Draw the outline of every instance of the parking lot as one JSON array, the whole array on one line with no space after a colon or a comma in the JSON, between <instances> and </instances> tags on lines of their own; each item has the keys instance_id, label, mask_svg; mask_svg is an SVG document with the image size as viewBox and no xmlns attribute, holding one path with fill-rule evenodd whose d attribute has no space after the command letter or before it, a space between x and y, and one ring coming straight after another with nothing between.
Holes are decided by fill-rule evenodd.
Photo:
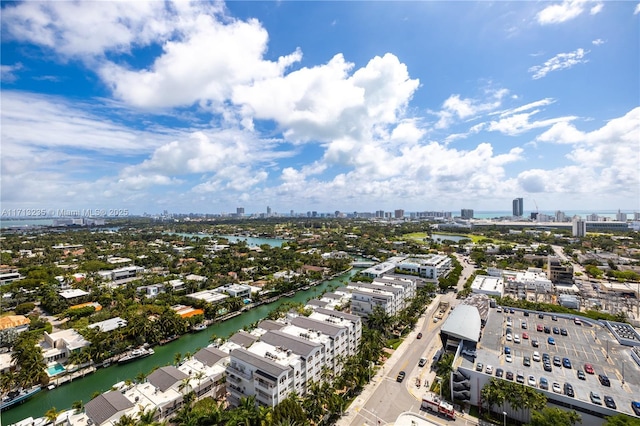
<instances>
[{"instance_id":1,"label":"parking lot","mask_svg":"<svg viewBox=\"0 0 640 426\"><path fill-rule=\"evenodd\" d=\"M494 376L497 369L502 369L505 375L510 371L516 376L518 372L522 373L526 382L529 375L534 375L538 387L542 376L549 381L549 389L547 396L551 399L555 398L552 389L554 381L563 389L565 383L570 383L573 387L576 399L590 403L590 392L594 391L602 398L610 395L616 403L618 411L635 416L631 408L631 401L640 399L640 369L630 356L630 347L621 346L607 328L583 321L581 325L574 324L573 317L556 316L555 321L551 314L532 312L527 316L520 310L499 313L497 309L492 309L483 331L482 339L478 346L477 357L474 363L482 363L485 371L488 364L492 366ZM536 362L533 358L534 351L538 351L541 357L548 353L552 371L545 371L542 359ZM583 370L586 363L591 364L595 374L585 374L585 380L580 380L577 376L578 370ZM610 386L603 386L598 378L599 373L609 377ZM570 358L571 368L562 367L562 358ZM508 362L505 347L509 347L512 361ZM553 364L554 356L559 358L560 366ZM474 364L473 358L467 357L465 363ZM531 343L536 338L539 346L534 348ZM529 358L530 366L524 366L525 357ZM507 341L507 331L511 331L510 341ZM566 337L560 333L561 329L566 329ZM558 400L564 402L567 398L558 396ZM550 337L554 340L555 345L548 342ZM523 333L528 333L528 338L523 338ZM538 325L542 325L542 331L538 331ZM516 343L516 334L519 338L520 343Z\"/></svg>"}]
</instances>

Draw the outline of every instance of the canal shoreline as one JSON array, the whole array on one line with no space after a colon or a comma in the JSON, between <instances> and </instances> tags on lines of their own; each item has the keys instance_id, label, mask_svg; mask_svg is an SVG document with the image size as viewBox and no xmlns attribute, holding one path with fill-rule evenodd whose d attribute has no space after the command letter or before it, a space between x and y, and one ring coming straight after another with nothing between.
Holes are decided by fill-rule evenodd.
<instances>
[{"instance_id":1,"label":"canal shoreline","mask_svg":"<svg viewBox=\"0 0 640 426\"><path fill-rule=\"evenodd\" d=\"M69 409L74 401L88 402L93 394L106 391L116 382L124 380L133 380L136 376L145 375L155 367L172 363L176 354L194 351L209 344L209 333L186 333L171 341L157 347L155 355L120 367L116 362L110 362L86 375L80 380L67 380L62 387L44 391L22 404L2 413L2 424L12 424L29 417L41 417L49 408ZM231 335L244 327L265 318L271 311L292 297L296 302L305 303L308 299L318 297L317 287L325 286L321 293L341 284L338 280L353 276L360 268L350 267L344 271L305 285L296 290L293 295L281 294L255 304L249 309L233 312L216 319L208 326L207 330L215 329L214 334L221 336ZM308 284L309 290L303 290ZM116 370L110 369L117 366Z\"/></svg>"}]
</instances>

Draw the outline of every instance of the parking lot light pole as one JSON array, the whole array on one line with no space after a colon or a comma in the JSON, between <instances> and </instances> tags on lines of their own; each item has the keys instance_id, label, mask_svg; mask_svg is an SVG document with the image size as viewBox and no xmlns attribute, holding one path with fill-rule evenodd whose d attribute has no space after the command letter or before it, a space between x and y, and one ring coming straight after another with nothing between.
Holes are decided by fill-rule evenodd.
<instances>
[{"instance_id":1,"label":"parking lot light pole","mask_svg":"<svg viewBox=\"0 0 640 426\"><path fill-rule=\"evenodd\" d=\"M506 426L506 417L507 413L503 411L503 425Z\"/></svg>"}]
</instances>

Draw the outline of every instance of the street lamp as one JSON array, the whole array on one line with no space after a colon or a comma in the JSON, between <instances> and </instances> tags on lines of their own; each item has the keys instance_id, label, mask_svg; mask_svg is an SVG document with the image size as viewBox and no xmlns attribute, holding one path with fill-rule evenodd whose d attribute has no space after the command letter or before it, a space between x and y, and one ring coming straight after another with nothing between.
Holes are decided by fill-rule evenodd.
<instances>
[{"instance_id":1,"label":"street lamp","mask_svg":"<svg viewBox=\"0 0 640 426\"><path fill-rule=\"evenodd\" d=\"M503 422L504 426L506 426L506 417L507 413L503 411Z\"/></svg>"}]
</instances>

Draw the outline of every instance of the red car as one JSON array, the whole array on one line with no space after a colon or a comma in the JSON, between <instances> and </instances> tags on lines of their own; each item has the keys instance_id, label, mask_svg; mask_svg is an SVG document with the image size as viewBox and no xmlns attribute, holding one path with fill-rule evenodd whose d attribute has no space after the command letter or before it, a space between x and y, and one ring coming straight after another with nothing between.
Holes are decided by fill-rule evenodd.
<instances>
[{"instance_id":1,"label":"red car","mask_svg":"<svg viewBox=\"0 0 640 426\"><path fill-rule=\"evenodd\" d=\"M527 332L523 332L522 335L522 339L529 339L529 336Z\"/></svg>"},{"instance_id":2,"label":"red car","mask_svg":"<svg viewBox=\"0 0 640 426\"><path fill-rule=\"evenodd\" d=\"M422 335L421 331L419 334L418 332L417 339L421 339L423 335Z\"/></svg>"},{"instance_id":3,"label":"red car","mask_svg":"<svg viewBox=\"0 0 640 426\"><path fill-rule=\"evenodd\" d=\"M536 328L538 332L542 332L543 330L543 325L541 324L537 324L537 327Z\"/></svg>"},{"instance_id":4,"label":"red car","mask_svg":"<svg viewBox=\"0 0 640 426\"><path fill-rule=\"evenodd\" d=\"M587 362L584 366L584 369L586 373L591 374L595 374L595 373L594 369L592 365L588 363Z\"/></svg>"}]
</instances>

